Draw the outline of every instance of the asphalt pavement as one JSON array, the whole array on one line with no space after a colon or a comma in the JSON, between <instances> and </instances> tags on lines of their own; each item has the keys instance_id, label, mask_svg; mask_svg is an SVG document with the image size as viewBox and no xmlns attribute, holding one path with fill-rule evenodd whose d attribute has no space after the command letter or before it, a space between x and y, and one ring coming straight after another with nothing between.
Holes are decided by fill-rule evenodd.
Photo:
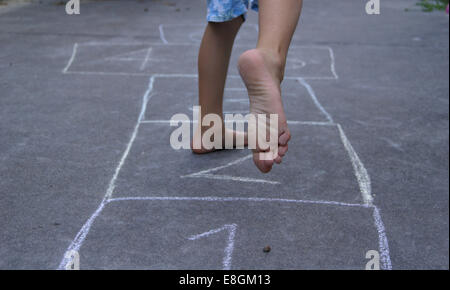
<instances>
[{"instance_id":1,"label":"asphalt pavement","mask_svg":"<svg viewBox=\"0 0 450 290\"><path fill-rule=\"evenodd\" d=\"M78 252L82 269L365 269L366 253L371 250L379 252L381 269L449 269L449 17L443 12L423 13L412 0L381 1L381 15L366 15L365 1L345 0L305 1L303 13L290 50L283 87L283 99L293 138L285 161L268 175L261 174L252 163L250 150L224 151L198 156L187 150L175 150L170 146L171 116L182 113L192 118L192 109L197 101L196 57L205 23L206 1L144 0L138 1L81 1L80 15L66 15L64 1L11 1L0 6L0 269L64 269L71 261L67 253ZM248 113L248 99L236 68L236 60L242 52L255 46L257 38L257 13L251 12L235 43L225 94L224 110L229 113Z\"/></svg>"}]
</instances>

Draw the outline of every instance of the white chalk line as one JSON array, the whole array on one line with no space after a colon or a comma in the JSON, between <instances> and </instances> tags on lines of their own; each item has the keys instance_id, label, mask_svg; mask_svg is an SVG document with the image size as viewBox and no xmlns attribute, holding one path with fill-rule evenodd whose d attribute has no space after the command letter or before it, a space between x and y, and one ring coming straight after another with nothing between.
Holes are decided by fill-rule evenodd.
<instances>
[{"instance_id":1,"label":"white chalk line","mask_svg":"<svg viewBox=\"0 0 450 290\"><path fill-rule=\"evenodd\" d=\"M340 135L341 140L349 156L353 167L355 176L356 176L364 204L369 206L373 206L373 199L371 187L371 179L365 167L345 134L345 133L340 124L336 124ZM392 268L389 256L389 251L387 238L384 231L384 226L381 221L381 217L377 208L374 206L374 216L377 229L379 233L380 244L379 248L383 258L384 269L390 269ZM321 112L325 115L329 122L335 124L331 116L324 108L318 100L312 88L305 80L300 78L299 81L308 91L314 102ZM332 50L330 47L330 55L334 55Z\"/></svg>"},{"instance_id":2,"label":"white chalk line","mask_svg":"<svg viewBox=\"0 0 450 290\"><path fill-rule=\"evenodd\" d=\"M379 248L381 261L382 265L382 269L387 270L392 270L392 264L390 256L390 252L388 242L387 236L386 236L384 224L383 224L379 210L376 206L373 206L373 215L379 238Z\"/></svg>"},{"instance_id":3,"label":"white chalk line","mask_svg":"<svg viewBox=\"0 0 450 290\"><path fill-rule=\"evenodd\" d=\"M165 37L164 32L163 24L160 24L159 27L160 38L164 45L170 44L169 43Z\"/></svg>"},{"instance_id":4,"label":"white chalk line","mask_svg":"<svg viewBox=\"0 0 450 290\"><path fill-rule=\"evenodd\" d=\"M234 242L237 228L237 224L227 224L220 228L212 230L209 231L204 233L192 236L187 239L191 240L195 240L213 235L214 234L224 231L228 231L229 232L227 244L224 251L223 266L223 270L230 270L231 268L232 255L234 248Z\"/></svg>"},{"instance_id":5,"label":"white chalk line","mask_svg":"<svg viewBox=\"0 0 450 290\"><path fill-rule=\"evenodd\" d=\"M188 237L189 240L197 240L220 232L227 229L227 225L224 225L226 226L217 229L211 230L210 231Z\"/></svg>"},{"instance_id":6,"label":"white chalk line","mask_svg":"<svg viewBox=\"0 0 450 290\"><path fill-rule=\"evenodd\" d=\"M142 58L132 58L128 57L130 58L122 57L113 57L115 58L111 58L111 60L124 61L133 61L138 62L136 61L142 62ZM110 58L105 58L105 60L107 60Z\"/></svg>"},{"instance_id":7,"label":"white chalk line","mask_svg":"<svg viewBox=\"0 0 450 290\"><path fill-rule=\"evenodd\" d=\"M303 86L306 88L314 103L321 113L325 116L329 123L334 123L333 119L331 116L325 109L321 104L316 96L315 92L314 91L310 85L303 79L305 78L298 78L298 80L302 86Z\"/></svg>"},{"instance_id":8,"label":"white chalk line","mask_svg":"<svg viewBox=\"0 0 450 290\"><path fill-rule=\"evenodd\" d=\"M83 75L94 75L113 76L137 76L148 77L152 75L148 73L139 73L119 72L104 72L86 71L67 71L62 73L66 74Z\"/></svg>"},{"instance_id":9,"label":"white chalk line","mask_svg":"<svg viewBox=\"0 0 450 290\"><path fill-rule=\"evenodd\" d=\"M350 158L354 171L354 173L357 179L364 203L368 205L372 205L373 201L371 190L371 182L370 177L363 163L362 162L346 136L340 124L337 124L341 140Z\"/></svg>"},{"instance_id":10,"label":"white chalk line","mask_svg":"<svg viewBox=\"0 0 450 290\"><path fill-rule=\"evenodd\" d=\"M231 268L232 255L234 248L234 243L237 227L236 223L231 225L229 225L230 229L228 230L230 231L229 234L227 246L225 249L225 256L223 262L224 270L230 270Z\"/></svg>"},{"instance_id":11,"label":"white chalk line","mask_svg":"<svg viewBox=\"0 0 450 290\"><path fill-rule=\"evenodd\" d=\"M254 183L263 183L275 185L280 184L280 182L272 181L261 179L250 178L242 177L230 176L226 175L208 174L192 174L194 175L186 176L181 176L181 178L204 178L218 180L224 180L241 182Z\"/></svg>"},{"instance_id":12,"label":"white chalk line","mask_svg":"<svg viewBox=\"0 0 450 290\"><path fill-rule=\"evenodd\" d=\"M148 88L144 95L142 103L141 111L137 122L135 126L134 130L120 161L110 182L106 194L105 198L110 198L114 192L116 180L124 163L127 158L133 144L137 136L139 129L141 121L144 117L146 108L148 102L151 97L151 93L153 89L154 81L154 77L150 78L150 79Z\"/></svg>"},{"instance_id":13,"label":"white chalk line","mask_svg":"<svg viewBox=\"0 0 450 290\"><path fill-rule=\"evenodd\" d=\"M149 47L147 51L146 56L140 67L140 71L143 71L144 70L147 63L149 59L150 55L152 51L152 47Z\"/></svg>"},{"instance_id":14,"label":"white chalk line","mask_svg":"<svg viewBox=\"0 0 450 290\"><path fill-rule=\"evenodd\" d=\"M359 207L364 208L373 208L373 206L364 204L359 204L340 202L335 201L313 200L290 199L276 198L252 197L221 197L215 196L193 197L162 196L160 197L155 196L153 197L121 197L111 198L109 202L141 201L188 201L211 202L237 202L241 201L250 202L266 202L283 203L306 204L328 205L333 206Z\"/></svg>"},{"instance_id":15,"label":"white chalk line","mask_svg":"<svg viewBox=\"0 0 450 290\"><path fill-rule=\"evenodd\" d=\"M331 47L327 47L329 51L331 60L331 71L334 76L336 80L340 78L339 77L336 71L335 64L335 55L333 49Z\"/></svg>"},{"instance_id":16,"label":"white chalk line","mask_svg":"<svg viewBox=\"0 0 450 290\"><path fill-rule=\"evenodd\" d=\"M100 214L104 207L109 201L113 194L116 185L116 181L119 174L123 165L128 156L132 146L135 140L141 123L140 121L144 118L146 107L148 102L151 97L151 93L153 89L154 81L154 77L150 78L148 87L143 97L142 105L140 113L131 137L122 156L111 180L106 191L106 193L99 207L83 226L65 252L64 257L59 266L58 269L65 269L66 264L71 261L67 261L66 254L73 250L78 251L83 243L96 217Z\"/></svg>"},{"instance_id":17,"label":"white chalk line","mask_svg":"<svg viewBox=\"0 0 450 290\"><path fill-rule=\"evenodd\" d=\"M77 251L78 253L80 249L89 232L92 225L95 220L103 210L106 204L110 201L105 197L100 204L100 205L97 209L82 227L80 231L77 234L74 239L69 246L63 256L63 258L58 267L58 270L64 270L67 264L71 262L69 258L68 260L69 255L66 255L72 251Z\"/></svg>"},{"instance_id":18,"label":"white chalk line","mask_svg":"<svg viewBox=\"0 0 450 290\"><path fill-rule=\"evenodd\" d=\"M252 155L248 155L244 157L243 157L231 162L227 163L226 165L220 166L205 170L195 173L183 176L181 177L188 177L194 175L204 174L208 174L212 172L215 172L228 167L235 165L250 159L252 158Z\"/></svg>"},{"instance_id":19,"label":"white chalk line","mask_svg":"<svg viewBox=\"0 0 450 290\"><path fill-rule=\"evenodd\" d=\"M62 71L63 74L65 74L68 70L71 65L72 65L73 61L74 61L78 46L78 43L76 43L73 45L72 54L67 64Z\"/></svg>"},{"instance_id":20,"label":"white chalk line","mask_svg":"<svg viewBox=\"0 0 450 290\"><path fill-rule=\"evenodd\" d=\"M364 203L368 204L372 204L373 200L371 189L371 182L370 177L363 163L362 162L346 136L340 124L335 124L338 128L341 140L351 160L355 175L357 179ZM307 90L309 94L314 102L316 106L323 114L328 120L330 124L334 124L333 118L331 116L320 103L314 91L310 85L303 79L299 78L298 80Z\"/></svg>"}]
</instances>

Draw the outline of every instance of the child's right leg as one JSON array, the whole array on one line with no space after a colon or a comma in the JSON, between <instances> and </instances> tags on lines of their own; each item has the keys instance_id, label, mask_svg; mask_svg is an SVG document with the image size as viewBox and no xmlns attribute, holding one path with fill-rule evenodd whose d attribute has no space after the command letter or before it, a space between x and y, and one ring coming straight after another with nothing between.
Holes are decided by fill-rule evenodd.
<instances>
[{"instance_id":1,"label":"child's right leg","mask_svg":"<svg viewBox=\"0 0 450 290\"><path fill-rule=\"evenodd\" d=\"M244 82L247 87L250 100L250 110L252 114L277 114L279 119L278 128L278 156L274 156L274 160L261 160L259 152L256 149L253 154L255 164L262 172L266 173L271 170L274 162L281 163L281 159L287 151L290 135L282 102L281 91L280 85L283 79L288 50L300 16L302 7L302 0L259 0L259 37L256 49L250 50L241 55L239 62L239 70Z\"/></svg>"}]
</instances>

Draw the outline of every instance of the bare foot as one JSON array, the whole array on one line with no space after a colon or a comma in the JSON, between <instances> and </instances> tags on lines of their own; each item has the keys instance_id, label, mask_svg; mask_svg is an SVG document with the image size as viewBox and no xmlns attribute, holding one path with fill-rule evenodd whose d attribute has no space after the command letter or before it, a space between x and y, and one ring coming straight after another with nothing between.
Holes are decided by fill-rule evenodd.
<instances>
[{"instance_id":1,"label":"bare foot","mask_svg":"<svg viewBox=\"0 0 450 290\"><path fill-rule=\"evenodd\" d=\"M225 140L232 138L233 142L234 148L242 148L247 146L248 142L247 133L228 129L225 129L222 135L222 148L226 149L225 148ZM204 148L202 143L201 149L194 149L193 142L194 144L194 140L200 143L199 144L202 142L197 140L200 138L201 141L201 139L199 132L201 130L197 130L194 134L193 140L191 140L191 149L193 153L198 154L205 154L213 152L218 151L218 149L208 149ZM244 140L244 143L238 142L240 140Z\"/></svg>"},{"instance_id":2,"label":"bare foot","mask_svg":"<svg viewBox=\"0 0 450 290\"><path fill-rule=\"evenodd\" d=\"M278 114L278 151L272 160L262 160L260 157L260 149L253 150L253 160L258 169L263 173L267 173L271 170L274 163L281 163L283 157L286 153L288 149L288 143L290 139L290 135L284 110L281 97L281 90L280 86L283 76L282 67L270 53L259 49L253 49L245 52L239 57L238 68L242 78L247 88L250 101L250 112L253 114Z\"/></svg>"}]
</instances>

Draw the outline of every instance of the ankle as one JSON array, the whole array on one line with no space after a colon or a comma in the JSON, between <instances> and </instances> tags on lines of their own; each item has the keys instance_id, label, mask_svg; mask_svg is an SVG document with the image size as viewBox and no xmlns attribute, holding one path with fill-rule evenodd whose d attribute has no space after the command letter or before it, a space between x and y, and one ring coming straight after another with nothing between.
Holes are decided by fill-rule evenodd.
<instances>
[{"instance_id":1,"label":"ankle","mask_svg":"<svg viewBox=\"0 0 450 290\"><path fill-rule=\"evenodd\" d=\"M258 49L264 56L266 63L266 64L272 72L272 73L280 82L281 84L282 80L283 82L285 69L286 61L286 57L282 55L279 51L270 49L262 48L258 48Z\"/></svg>"}]
</instances>

